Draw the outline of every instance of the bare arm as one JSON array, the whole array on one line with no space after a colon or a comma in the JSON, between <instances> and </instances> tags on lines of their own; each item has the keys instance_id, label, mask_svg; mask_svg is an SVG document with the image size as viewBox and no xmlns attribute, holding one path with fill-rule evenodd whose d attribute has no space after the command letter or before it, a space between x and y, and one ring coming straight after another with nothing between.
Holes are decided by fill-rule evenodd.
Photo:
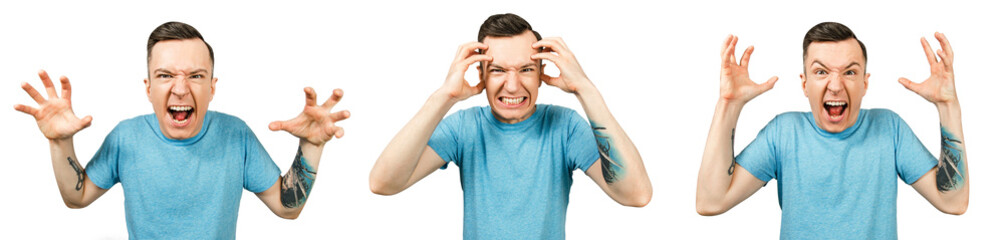
<instances>
[{"instance_id":1,"label":"bare arm","mask_svg":"<svg viewBox=\"0 0 1004 240\"><path fill-rule=\"evenodd\" d=\"M51 159L58 189L67 207L72 208L85 208L108 190L96 186L88 177L84 169L79 163L74 151L72 138L74 134L90 125L92 119L89 115L81 119L76 117L72 110L70 99L71 89L69 80L64 76L60 78L62 90L62 97L57 95L54 85L45 71L39 71L39 76L45 86L49 99L44 99L29 83L22 83L22 87L39 105L39 109L19 104L15 105L15 109L30 115L35 118L39 128L45 137L49 139Z\"/></svg>"},{"instance_id":2,"label":"bare arm","mask_svg":"<svg viewBox=\"0 0 1004 240\"><path fill-rule=\"evenodd\" d=\"M748 62L753 50L752 46L746 49L739 63L734 59L735 49L738 38L730 35L726 40L721 51L722 62L720 98L717 104L699 172L697 184L696 207L699 214L707 216L720 214L730 209L756 192L765 182L756 178L741 166L736 163L733 149L735 127L742 108L747 102L766 91L771 89L777 80L776 76L761 84L754 83L748 76Z\"/></svg>"},{"instance_id":3,"label":"bare arm","mask_svg":"<svg viewBox=\"0 0 1004 240\"><path fill-rule=\"evenodd\" d=\"M370 187L372 192L381 195L393 195L406 189L445 163L427 144L436 127L453 105L458 102L480 93L484 88L483 81L475 86L469 86L464 78L464 74L471 64L482 61L490 61L491 57L477 53L476 49L486 50L488 46L478 42L472 42L460 46L451 67L444 85L429 98L420 110L389 143L377 160L370 174Z\"/></svg>"},{"instance_id":4,"label":"bare arm","mask_svg":"<svg viewBox=\"0 0 1004 240\"><path fill-rule=\"evenodd\" d=\"M961 215L967 211L969 199L969 182L967 158L962 126L960 105L955 91L953 63L954 59L954 54L946 36L941 33L935 33L935 37L939 40L942 49L937 51L937 58L926 40L922 38L921 42L931 68L931 76L922 83L914 83L905 78L899 80L906 88L920 95L930 102L934 103L937 108L941 125L941 147L938 165L923 176L912 185L920 194L939 210L948 214Z\"/></svg>"},{"instance_id":5,"label":"bare arm","mask_svg":"<svg viewBox=\"0 0 1004 240\"><path fill-rule=\"evenodd\" d=\"M617 202L626 206L642 207L648 204L652 195L652 187L640 155L628 136L618 123L609 110L598 90L586 76L573 54L561 38L544 38L531 46L535 48L544 48L543 52L533 55L531 59L545 59L557 65L561 73L558 77L549 76L540 71L541 79L547 84L576 95L584 109L594 133L600 153L600 157L586 172L601 188L605 193Z\"/></svg>"},{"instance_id":6,"label":"bare arm","mask_svg":"<svg viewBox=\"0 0 1004 240\"><path fill-rule=\"evenodd\" d=\"M304 89L306 96L306 104L302 113L293 119L285 121L277 121L270 123L269 128L273 131L284 130L300 139L297 153L290 168L285 175L281 176L271 188L256 194L263 203L279 217L290 219L297 218L304 206L314 184L316 177L321 155L325 144L333 137L340 138L344 135L344 130L340 127L333 125L337 122L346 119L351 115L347 110L331 113L330 110L342 99L343 91L336 88L329 99L321 106L316 105L316 94L313 89L308 87Z\"/></svg>"}]
</instances>

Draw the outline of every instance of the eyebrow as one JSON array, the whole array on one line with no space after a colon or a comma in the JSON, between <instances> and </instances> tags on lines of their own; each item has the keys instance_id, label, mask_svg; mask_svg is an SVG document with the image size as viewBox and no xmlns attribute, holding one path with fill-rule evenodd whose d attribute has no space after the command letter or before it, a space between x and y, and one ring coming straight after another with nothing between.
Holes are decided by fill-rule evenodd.
<instances>
[{"instance_id":1,"label":"eyebrow","mask_svg":"<svg viewBox=\"0 0 1004 240\"><path fill-rule=\"evenodd\" d=\"M205 69L197 69L188 73L189 75L198 73L202 72L203 73L207 73L209 72ZM160 72L169 73L173 74L174 73L170 71L162 68L159 68L154 70L155 73Z\"/></svg>"},{"instance_id":2,"label":"eyebrow","mask_svg":"<svg viewBox=\"0 0 1004 240\"><path fill-rule=\"evenodd\" d=\"M527 63L519 67L518 68L520 69L529 67L533 67L537 65L536 63ZM492 63L488 66L491 68L500 68L505 69L502 66L494 63Z\"/></svg>"},{"instance_id":3,"label":"eyebrow","mask_svg":"<svg viewBox=\"0 0 1004 240\"><path fill-rule=\"evenodd\" d=\"M851 63L844 67L844 69L847 69L855 65L861 66L860 65L858 62L851 62ZM813 64L818 64L824 68L829 69L826 65L822 63L817 60L815 60L814 59Z\"/></svg>"}]
</instances>

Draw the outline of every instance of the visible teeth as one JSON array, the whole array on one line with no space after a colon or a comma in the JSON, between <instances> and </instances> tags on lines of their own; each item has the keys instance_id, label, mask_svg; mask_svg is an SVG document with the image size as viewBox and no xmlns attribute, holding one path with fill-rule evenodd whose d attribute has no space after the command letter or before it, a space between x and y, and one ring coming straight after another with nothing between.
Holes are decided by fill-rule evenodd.
<instances>
[{"instance_id":1,"label":"visible teeth","mask_svg":"<svg viewBox=\"0 0 1004 240\"><path fill-rule=\"evenodd\" d=\"M513 98L507 97L503 97L501 98L504 104L517 104L521 102L526 98L524 97L517 97Z\"/></svg>"},{"instance_id":2,"label":"visible teeth","mask_svg":"<svg viewBox=\"0 0 1004 240\"><path fill-rule=\"evenodd\" d=\"M844 106L848 103L844 102L840 102L828 101L823 103L825 104L823 105L830 106Z\"/></svg>"},{"instance_id":3,"label":"visible teeth","mask_svg":"<svg viewBox=\"0 0 1004 240\"><path fill-rule=\"evenodd\" d=\"M188 111L192 109L192 107L190 106L170 106L169 109L173 111Z\"/></svg>"}]
</instances>

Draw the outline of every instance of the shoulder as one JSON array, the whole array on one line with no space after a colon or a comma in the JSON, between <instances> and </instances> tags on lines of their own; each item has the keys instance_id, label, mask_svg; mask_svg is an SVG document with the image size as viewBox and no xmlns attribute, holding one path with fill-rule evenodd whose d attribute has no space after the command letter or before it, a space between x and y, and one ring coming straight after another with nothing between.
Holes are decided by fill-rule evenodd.
<instances>
[{"instance_id":1,"label":"shoulder","mask_svg":"<svg viewBox=\"0 0 1004 240\"><path fill-rule=\"evenodd\" d=\"M866 118L877 119L900 120L902 119L898 114L891 110L879 108L873 109L862 109L860 114L864 114Z\"/></svg>"},{"instance_id":2,"label":"shoulder","mask_svg":"<svg viewBox=\"0 0 1004 240\"><path fill-rule=\"evenodd\" d=\"M214 111L207 111L203 124L208 124L207 128L206 128L209 133L216 131L235 133L247 133L251 132L250 127L241 119L235 116L220 112Z\"/></svg>"},{"instance_id":3,"label":"shoulder","mask_svg":"<svg viewBox=\"0 0 1004 240\"><path fill-rule=\"evenodd\" d=\"M466 122L476 120L485 114L491 115L491 111L490 107L486 106L475 106L468 108L459 110L446 116L443 122Z\"/></svg>"},{"instance_id":4,"label":"shoulder","mask_svg":"<svg viewBox=\"0 0 1004 240\"><path fill-rule=\"evenodd\" d=\"M583 120L582 116L578 114L578 112L572 109L566 107L554 105L545 104L541 104L537 106L541 111L539 112L550 118L561 121L561 120L570 121Z\"/></svg>"},{"instance_id":5,"label":"shoulder","mask_svg":"<svg viewBox=\"0 0 1004 240\"><path fill-rule=\"evenodd\" d=\"M776 115L770 122L768 126L772 125L791 126L799 124L804 123L808 120L808 123L814 123L813 116L811 112L803 112L789 111L791 112L786 112Z\"/></svg>"}]
</instances>

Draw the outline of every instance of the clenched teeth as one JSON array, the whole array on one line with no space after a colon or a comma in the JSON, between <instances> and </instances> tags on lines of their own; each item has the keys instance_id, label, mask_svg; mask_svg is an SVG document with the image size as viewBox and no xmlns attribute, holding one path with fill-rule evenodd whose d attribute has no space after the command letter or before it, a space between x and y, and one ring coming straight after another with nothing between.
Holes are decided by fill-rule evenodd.
<instances>
[{"instance_id":1,"label":"clenched teeth","mask_svg":"<svg viewBox=\"0 0 1004 240\"><path fill-rule=\"evenodd\" d=\"M188 111L192 109L192 107L190 106L170 106L169 109L173 111Z\"/></svg>"},{"instance_id":2,"label":"clenched teeth","mask_svg":"<svg viewBox=\"0 0 1004 240\"><path fill-rule=\"evenodd\" d=\"M518 104L522 102L526 97L517 97L513 98L507 97L501 97L501 101L506 104L510 104L510 105L514 104Z\"/></svg>"}]
</instances>

